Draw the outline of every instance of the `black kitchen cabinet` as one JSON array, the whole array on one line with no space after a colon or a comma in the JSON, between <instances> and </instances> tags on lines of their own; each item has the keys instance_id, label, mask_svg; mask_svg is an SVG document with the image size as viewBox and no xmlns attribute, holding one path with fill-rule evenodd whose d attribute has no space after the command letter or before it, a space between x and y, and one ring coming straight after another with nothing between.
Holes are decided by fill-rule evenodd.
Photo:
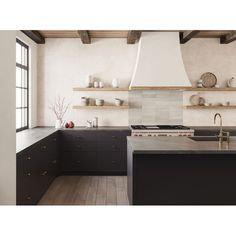
<instances>
[{"instance_id":1,"label":"black kitchen cabinet","mask_svg":"<svg viewBox=\"0 0 236 236\"><path fill-rule=\"evenodd\" d=\"M61 130L52 134L21 152L17 154L17 205L36 205L40 199L56 176L63 174L96 174L100 175L107 174L112 174L116 175L121 174L126 174L127 170L127 144L126 137L131 135L131 130Z\"/></svg>"},{"instance_id":2,"label":"black kitchen cabinet","mask_svg":"<svg viewBox=\"0 0 236 236\"><path fill-rule=\"evenodd\" d=\"M126 137L131 135L131 130L87 130L85 131L67 130L60 131L61 149L61 154L60 158L61 168L64 173L77 172L81 174L122 174L126 174L127 158L127 144Z\"/></svg>"},{"instance_id":3,"label":"black kitchen cabinet","mask_svg":"<svg viewBox=\"0 0 236 236\"><path fill-rule=\"evenodd\" d=\"M17 205L33 205L37 203L55 177L59 174L58 155L58 150L59 144L57 135L56 133L51 135L30 147L17 155Z\"/></svg>"}]
</instances>

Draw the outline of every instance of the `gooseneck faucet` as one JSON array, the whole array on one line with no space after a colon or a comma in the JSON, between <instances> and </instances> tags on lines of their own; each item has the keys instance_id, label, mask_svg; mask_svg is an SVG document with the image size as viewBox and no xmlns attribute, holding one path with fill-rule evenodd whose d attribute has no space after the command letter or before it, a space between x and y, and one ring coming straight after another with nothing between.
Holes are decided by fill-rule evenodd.
<instances>
[{"instance_id":1,"label":"gooseneck faucet","mask_svg":"<svg viewBox=\"0 0 236 236\"><path fill-rule=\"evenodd\" d=\"M225 136L223 134L225 133L226 134L227 142L227 148L229 148L230 137L230 133L228 132L224 132L222 128L222 117L220 113L216 113L214 116L214 124L216 124L216 118L219 117L220 119L220 131L218 136L217 136L219 139L219 148L222 148L224 139Z\"/></svg>"},{"instance_id":2,"label":"gooseneck faucet","mask_svg":"<svg viewBox=\"0 0 236 236\"><path fill-rule=\"evenodd\" d=\"M220 113L216 113L214 117L214 124L216 124L216 118L219 117L220 119L220 131L219 136L223 136L222 122L222 117Z\"/></svg>"}]
</instances>

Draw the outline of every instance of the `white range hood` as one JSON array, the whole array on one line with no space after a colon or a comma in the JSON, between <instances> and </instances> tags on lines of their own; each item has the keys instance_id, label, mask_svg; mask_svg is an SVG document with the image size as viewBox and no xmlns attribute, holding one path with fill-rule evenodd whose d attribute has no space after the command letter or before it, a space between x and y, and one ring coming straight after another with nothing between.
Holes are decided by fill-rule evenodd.
<instances>
[{"instance_id":1,"label":"white range hood","mask_svg":"<svg viewBox=\"0 0 236 236\"><path fill-rule=\"evenodd\" d=\"M141 37L139 41L138 51L137 56L136 63L130 86L131 89L142 89L155 87L158 88L172 87L173 88L182 88L191 87L191 84L186 73L183 62L181 53L179 37L179 32L144 32Z\"/></svg>"}]
</instances>

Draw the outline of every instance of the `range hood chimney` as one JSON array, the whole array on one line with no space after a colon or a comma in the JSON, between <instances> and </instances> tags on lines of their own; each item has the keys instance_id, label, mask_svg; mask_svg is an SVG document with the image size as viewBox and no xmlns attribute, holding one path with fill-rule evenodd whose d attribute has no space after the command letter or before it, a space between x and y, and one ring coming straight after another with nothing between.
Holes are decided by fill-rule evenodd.
<instances>
[{"instance_id":1,"label":"range hood chimney","mask_svg":"<svg viewBox=\"0 0 236 236\"><path fill-rule=\"evenodd\" d=\"M187 87L191 87L191 84L187 76L184 66L181 53L179 37L179 32L143 32L139 42L136 63L130 86L131 89L166 88L166 87L176 89L183 89Z\"/></svg>"}]
</instances>

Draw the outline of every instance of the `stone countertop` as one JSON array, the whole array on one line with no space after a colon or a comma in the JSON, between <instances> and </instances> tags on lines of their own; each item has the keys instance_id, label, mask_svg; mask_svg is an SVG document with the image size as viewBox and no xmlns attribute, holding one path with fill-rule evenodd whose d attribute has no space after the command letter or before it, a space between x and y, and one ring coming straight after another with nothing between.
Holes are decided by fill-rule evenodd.
<instances>
[{"instance_id":1,"label":"stone countertop","mask_svg":"<svg viewBox=\"0 0 236 236\"><path fill-rule=\"evenodd\" d=\"M105 127L101 126L101 127L96 128L76 127L72 129L63 129L65 128L60 129L56 129L52 127L38 127L21 131L16 133L16 153L18 153L22 151L36 143L48 136L58 131L58 130L62 130L66 131L69 130L73 131L84 130L130 130L129 127L125 126L119 127L121 126L113 126Z\"/></svg>"},{"instance_id":2,"label":"stone countertop","mask_svg":"<svg viewBox=\"0 0 236 236\"><path fill-rule=\"evenodd\" d=\"M34 144L57 131L57 129L50 127L36 127L38 128L34 128L21 131L16 133L16 153L18 153L29 147Z\"/></svg>"},{"instance_id":3,"label":"stone countertop","mask_svg":"<svg viewBox=\"0 0 236 236\"><path fill-rule=\"evenodd\" d=\"M83 126L84 127L80 126L82 127L74 127L73 129L67 128L63 128L59 130L76 130L74 131L79 130L93 130L91 131L98 130L131 130L130 127L126 126L100 126L96 128L90 128Z\"/></svg>"},{"instance_id":4,"label":"stone countertop","mask_svg":"<svg viewBox=\"0 0 236 236\"><path fill-rule=\"evenodd\" d=\"M227 150L224 143L223 149L219 149L218 141L195 141L190 139L186 137L127 137L128 143L131 146L133 153L138 154L160 154L160 153L164 154L168 153L172 154L191 153L236 153L236 137L231 137L229 148Z\"/></svg>"},{"instance_id":5,"label":"stone countertop","mask_svg":"<svg viewBox=\"0 0 236 236\"><path fill-rule=\"evenodd\" d=\"M219 130L220 128L220 126L187 126L187 127L198 130ZM223 130L236 130L236 126L222 126Z\"/></svg>"}]
</instances>

